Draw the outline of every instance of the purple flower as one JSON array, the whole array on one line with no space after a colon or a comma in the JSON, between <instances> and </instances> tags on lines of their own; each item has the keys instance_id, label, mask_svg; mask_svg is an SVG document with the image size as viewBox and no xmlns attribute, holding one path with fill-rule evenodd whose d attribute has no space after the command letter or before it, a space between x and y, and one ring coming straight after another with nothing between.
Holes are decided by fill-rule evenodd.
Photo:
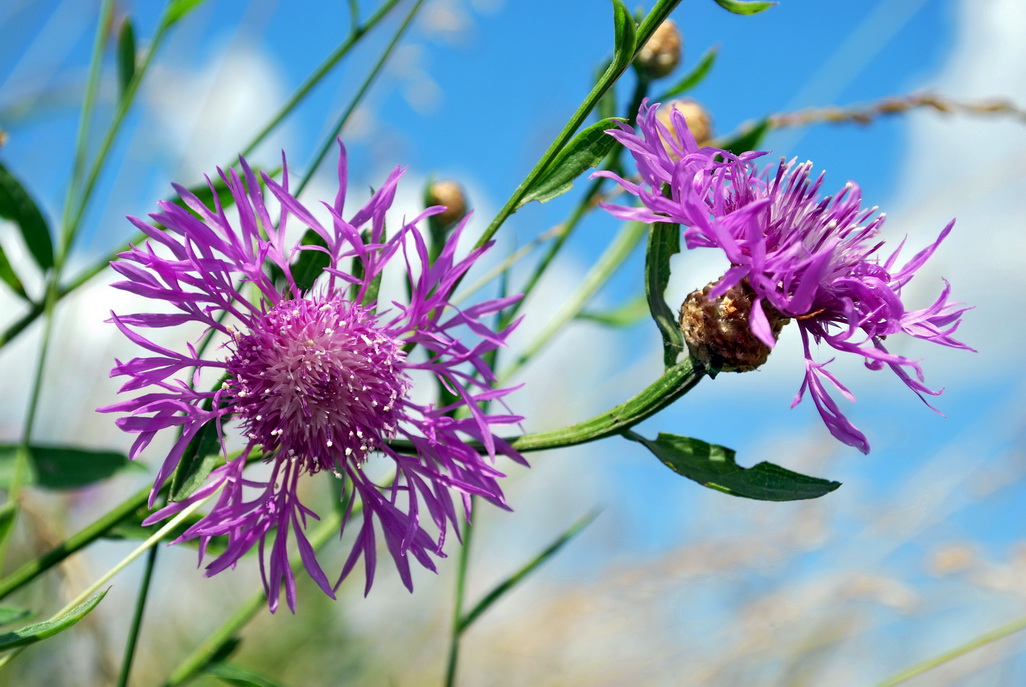
<instances>
[{"instance_id":1,"label":"purple flower","mask_svg":"<svg viewBox=\"0 0 1026 687\"><path fill-rule=\"evenodd\" d=\"M121 254L111 266L126 279L114 286L170 306L170 311L111 316L115 326L149 354L116 364L111 375L128 377L120 392L143 392L100 410L126 414L116 422L124 431L138 434L129 455L137 459L159 432L182 431L157 473L149 505L183 459L187 447L207 425L216 428L226 459L194 494L155 513L147 522L163 519L220 490L215 506L180 538L200 540L201 561L210 538L227 536L227 549L206 565L208 576L232 566L256 544L270 609L275 610L283 581L289 608L295 609L295 581L288 563L290 534L309 574L329 597L363 556L369 592L375 570L377 533L381 534L405 585L412 590L410 556L432 571L450 525L459 537L458 497L468 518L472 494L505 508L494 462L498 453L523 463L523 458L493 433L495 427L520 422L518 415L485 411L513 390L493 387L496 380L482 356L502 345L515 325L496 333L482 320L515 302L520 296L488 300L461 310L450 302L453 289L488 246L457 260L455 253L464 220L432 262L417 223L446 209L433 206L409 222L384 224L403 170L397 167L364 207L344 219L348 161L342 147L338 168L339 187L324 225L289 192L287 167L280 184L264 173L263 182L281 209L273 222L256 176L241 158L242 178L233 170L220 174L232 195L238 219L230 219L218 200L211 210L186 189L175 186L186 207L160 201L160 212L149 215L163 230L134 217L129 220L149 237L148 243ZM337 581L328 581L305 534L308 519L318 516L300 500L300 478L326 470L351 493L341 530L347 531L357 501L362 505L362 521ZM409 299L387 303L376 298L382 272L395 259L405 275ZM191 325L201 336L168 349L146 338L144 329ZM315 231L321 245L288 245L285 236L289 224ZM424 384L420 398L443 386L451 400L444 407L415 400L410 391ZM321 260L313 285L294 268L299 256ZM224 447L232 426L241 432L245 448L232 459ZM389 461L395 478L374 479L367 465ZM266 466L254 465L257 477L245 469L259 455ZM215 338L208 350L199 343L208 334ZM425 518L433 522L434 537L423 527Z\"/></svg>"},{"instance_id":2,"label":"purple flower","mask_svg":"<svg viewBox=\"0 0 1026 687\"><path fill-rule=\"evenodd\" d=\"M723 150L698 146L679 112L671 115L672 132L656 119L657 105L643 104L637 121L640 135L627 126L608 132L632 152L643 182L639 185L608 172L600 172L640 199L642 207L603 205L614 216L635 221L680 223L688 248L713 247L723 251L731 266L707 295L712 301L741 283L755 292L748 326L756 338L771 349L775 344L772 319L793 318L801 333L805 355L805 378L791 406L798 405L807 390L831 433L842 442L867 453L870 447L864 435L845 417L827 389L831 386L851 401L855 397L826 367L831 361L814 361L812 342L864 357L866 367L876 370L888 365L918 397L942 393L926 386L919 361L888 351L884 339L902 333L949 347L973 350L953 337L968 307L949 300L950 288L947 282L935 302L923 310L907 310L900 292L948 234L955 221L946 226L935 241L902 265L897 262L900 248L884 258L878 255L884 245L878 234L885 217L874 208L862 209L859 186L850 182L834 196L819 197L823 176L811 177L812 163L783 162L760 171L752 161L765 153L732 154Z\"/></svg>"}]
</instances>

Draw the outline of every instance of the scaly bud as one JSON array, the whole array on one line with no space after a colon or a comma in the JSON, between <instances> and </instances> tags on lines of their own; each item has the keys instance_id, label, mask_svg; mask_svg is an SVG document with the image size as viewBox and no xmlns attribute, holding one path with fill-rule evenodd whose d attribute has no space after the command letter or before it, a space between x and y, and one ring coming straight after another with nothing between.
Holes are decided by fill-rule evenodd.
<instances>
[{"instance_id":1,"label":"scaly bud","mask_svg":"<svg viewBox=\"0 0 1026 687\"><path fill-rule=\"evenodd\" d=\"M635 67L644 76L653 79L664 77L672 72L680 63L682 44L682 37L675 23L671 20L665 20L655 31L639 52L635 60Z\"/></svg>"}]
</instances>

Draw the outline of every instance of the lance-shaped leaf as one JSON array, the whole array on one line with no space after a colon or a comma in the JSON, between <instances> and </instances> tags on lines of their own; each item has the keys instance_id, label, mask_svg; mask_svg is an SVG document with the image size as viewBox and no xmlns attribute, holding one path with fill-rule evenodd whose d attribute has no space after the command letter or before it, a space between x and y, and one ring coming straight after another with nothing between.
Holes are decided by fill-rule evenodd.
<instances>
[{"instance_id":1,"label":"lance-shaped leaf","mask_svg":"<svg viewBox=\"0 0 1026 687\"><path fill-rule=\"evenodd\" d=\"M31 617L34 613L27 609L5 606L0 606L0 625L6 625Z\"/></svg>"},{"instance_id":2,"label":"lance-shaped leaf","mask_svg":"<svg viewBox=\"0 0 1026 687\"><path fill-rule=\"evenodd\" d=\"M674 471L705 486L734 496L767 501L788 501L818 498L838 488L839 482L803 475L767 462L762 462L750 468L739 467L735 461L735 450L688 437L662 433L653 441L628 431L624 436L645 445L657 458Z\"/></svg>"},{"instance_id":3,"label":"lance-shaped leaf","mask_svg":"<svg viewBox=\"0 0 1026 687\"><path fill-rule=\"evenodd\" d=\"M613 0L614 8L614 53L611 67L618 72L622 72L630 65L634 58L636 45L636 25L633 17L621 0Z\"/></svg>"},{"instance_id":4,"label":"lance-shaped leaf","mask_svg":"<svg viewBox=\"0 0 1026 687\"><path fill-rule=\"evenodd\" d=\"M173 0L167 6L161 23L167 28L179 21L190 12L206 0Z\"/></svg>"},{"instance_id":5,"label":"lance-shaped leaf","mask_svg":"<svg viewBox=\"0 0 1026 687\"><path fill-rule=\"evenodd\" d=\"M221 446L217 428L217 420L205 423L188 444L173 476L169 500L176 501L186 498L202 486L209 475L221 460ZM203 403L208 411L212 406L209 399ZM227 421L227 417L223 417L221 421Z\"/></svg>"},{"instance_id":6,"label":"lance-shaped leaf","mask_svg":"<svg viewBox=\"0 0 1026 687\"><path fill-rule=\"evenodd\" d=\"M144 465L131 462L125 454L113 451L89 450L69 447L32 445L28 448L30 475L26 481L41 488L56 490L78 489L100 482L118 473L128 470L146 471ZM18 446L13 444L0 445L0 487L9 488L13 477Z\"/></svg>"},{"instance_id":7,"label":"lance-shaped leaf","mask_svg":"<svg viewBox=\"0 0 1026 687\"><path fill-rule=\"evenodd\" d=\"M221 662L209 665L203 672L216 677L228 684L240 687L281 687L281 684L264 676L234 664Z\"/></svg>"},{"instance_id":8,"label":"lance-shaped leaf","mask_svg":"<svg viewBox=\"0 0 1026 687\"><path fill-rule=\"evenodd\" d=\"M46 270L52 267L54 263L53 243L48 225L37 205L18 179L13 176L1 162L0 165L0 217L14 222L18 227L24 243L40 269Z\"/></svg>"},{"instance_id":9,"label":"lance-shaped leaf","mask_svg":"<svg viewBox=\"0 0 1026 687\"><path fill-rule=\"evenodd\" d=\"M658 102L664 102L668 99L678 96L698 86L710 72L718 53L718 46L713 46L703 55L695 66L665 92L655 99Z\"/></svg>"},{"instance_id":10,"label":"lance-shaped leaf","mask_svg":"<svg viewBox=\"0 0 1026 687\"><path fill-rule=\"evenodd\" d=\"M723 141L714 142L714 146L728 151L737 155L745 152L757 150L759 146L769 129L769 122L768 118L764 118L756 124L737 135Z\"/></svg>"},{"instance_id":11,"label":"lance-shaped leaf","mask_svg":"<svg viewBox=\"0 0 1026 687\"><path fill-rule=\"evenodd\" d=\"M616 140L604 132L615 127L615 121L625 121L619 118L606 118L584 129L559 153L547 169L525 194L519 203L518 208L531 201L546 202L570 190L575 179L588 169L597 166L616 145Z\"/></svg>"},{"instance_id":12,"label":"lance-shaped leaf","mask_svg":"<svg viewBox=\"0 0 1026 687\"><path fill-rule=\"evenodd\" d=\"M587 311L577 314L576 319L595 322L609 327L620 328L631 326L649 314L649 308L647 300L644 296L640 296L619 307L604 311Z\"/></svg>"},{"instance_id":13,"label":"lance-shaped leaf","mask_svg":"<svg viewBox=\"0 0 1026 687\"><path fill-rule=\"evenodd\" d=\"M14 270L2 246L0 246L0 278L19 296L24 299L28 300L28 296L20 279Z\"/></svg>"},{"instance_id":14,"label":"lance-shaped leaf","mask_svg":"<svg viewBox=\"0 0 1026 687\"><path fill-rule=\"evenodd\" d=\"M733 13L741 15L751 15L759 13L779 3L760 0L715 0L715 2L723 8Z\"/></svg>"},{"instance_id":15,"label":"lance-shaped leaf","mask_svg":"<svg viewBox=\"0 0 1026 687\"><path fill-rule=\"evenodd\" d=\"M93 610L105 596L108 590L104 590L64 614L43 622L30 625L16 631L0 635L0 651L28 645L51 637L71 627Z\"/></svg>"},{"instance_id":16,"label":"lance-shaped leaf","mask_svg":"<svg viewBox=\"0 0 1026 687\"><path fill-rule=\"evenodd\" d=\"M135 75L136 69L136 44L133 24L127 16L122 23L118 34L117 53L118 80L122 98Z\"/></svg>"},{"instance_id":17,"label":"lance-shaped leaf","mask_svg":"<svg viewBox=\"0 0 1026 687\"><path fill-rule=\"evenodd\" d=\"M676 316L665 300L665 291L669 282L671 257L680 251L680 229L678 224L656 223L650 227L646 256L645 279L646 295L650 313L660 332L663 341L664 355L664 365L666 370L676 364L677 357L684 347L683 335Z\"/></svg>"}]
</instances>

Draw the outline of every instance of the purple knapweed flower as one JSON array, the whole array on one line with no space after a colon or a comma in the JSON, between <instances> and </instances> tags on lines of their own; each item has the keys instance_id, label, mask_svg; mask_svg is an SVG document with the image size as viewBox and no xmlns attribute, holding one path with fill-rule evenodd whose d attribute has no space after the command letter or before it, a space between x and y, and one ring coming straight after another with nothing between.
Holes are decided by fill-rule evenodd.
<instances>
[{"instance_id":1,"label":"purple knapweed flower","mask_svg":"<svg viewBox=\"0 0 1026 687\"><path fill-rule=\"evenodd\" d=\"M112 315L112 321L130 340L151 353L114 366L111 375L129 377L120 392L144 392L100 410L126 414L116 422L124 431L138 434L129 455L136 459L159 433L179 429L181 434L157 471L150 506L181 461L188 445L208 425L216 429L226 459L193 494L153 514L147 522L163 519L220 490L215 505L180 538L200 540L201 561L210 538L226 536L226 550L206 565L207 576L231 567L256 544L270 609L275 610L283 581L289 608L295 609L295 581L287 560L291 534L309 574L329 597L363 556L369 592L375 568L377 532L381 534L405 585L412 590L410 556L432 571L450 525L459 537L458 499L468 517L472 494L505 508L494 461L498 453L523 462L517 452L493 434L496 427L518 423L520 416L492 411L512 389L498 388L483 355L503 345L514 326L496 333L482 320L515 302L519 296L488 300L460 310L449 301L453 290L487 245L457 260L455 253L464 219L433 261L417 223L446 209L432 206L411 221L384 226L403 170L397 167L363 207L344 219L348 161L342 147L338 167L339 190L332 203L323 203L331 219L324 224L289 192L286 166L280 184L264 173L262 181L281 209L273 222L256 175L241 158L242 178L233 170L220 173L233 198L237 219L231 219L218 199L210 209L185 188L175 186L186 207L163 200L151 218L163 230L137 218L129 218L150 240L121 254L111 266L126 279L115 287L163 303L173 311ZM323 470L342 480L350 497L341 527L344 533L359 501L363 519L337 582L328 581L304 532L309 518L318 518L300 499L300 479ZM382 271L396 260L410 296L402 302L377 300ZM172 349L150 341L144 329L190 326L201 335ZM286 244L289 224L315 231L321 245ZM300 255L319 258L315 282L293 270ZM225 443L236 427L246 444L239 455L229 458ZM441 407L419 399L445 388L451 401ZM252 474L245 468L258 454L263 459ZM369 463L389 463L393 470L367 469ZM208 349L200 343L208 334L216 338ZM415 383L425 393L410 395ZM433 521L434 537L423 527Z\"/></svg>"},{"instance_id":2,"label":"purple knapweed flower","mask_svg":"<svg viewBox=\"0 0 1026 687\"><path fill-rule=\"evenodd\" d=\"M878 232L886 217L874 208L862 209L859 186L850 182L834 196L819 197L823 176L811 177L812 163L783 162L760 171L752 161L765 153L751 152L736 155L713 147L698 147L681 113L673 112L669 129L656 119L657 106L645 103L638 115L638 132L624 125L608 132L632 153L643 183L637 184L609 172L600 172L640 199L640 208L605 204L605 209L621 219L682 224L687 248L713 247L722 250L730 264L724 276L707 292L712 301L740 285L754 293L748 324L756 338L771 349L775 344L774 329L787 319L794 319L801 333L806 361L804 380L791 406L798 405L807 390L832 435L844 443L867 453L870 447L864 435L846 418L828 392L828 384L852 401L853 394L826 368L831 361L814 361L811 342L863 357L868 369L888 367L920 398L941 393L926 386L919 361L888 351L884 339L901 333L949 347L973 350L953 337L968 306L950 301L950 286L946 283L935 303L922 310L907 310L901 298L902 289L948 235L955 221L948 224L935 241L902 265L897 262L901 246L887 257L878 255L883 245Z\"/></svg>"}]
</instances>

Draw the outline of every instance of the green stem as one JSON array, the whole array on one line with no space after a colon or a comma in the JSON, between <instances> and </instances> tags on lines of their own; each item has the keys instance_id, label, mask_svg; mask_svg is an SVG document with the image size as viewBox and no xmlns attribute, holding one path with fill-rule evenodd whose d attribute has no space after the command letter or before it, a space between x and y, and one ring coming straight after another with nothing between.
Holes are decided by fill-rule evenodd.
<instances>
[{"instance_id":1,"label":"green stem","mask_svg":"<svg viewBox=\"0 0 1026 687\"><path fill-rule=\"evenodd\" d=\"M400 0L387 0L364 24L359 24L355 8L351 8L352 29L346 40L308 77L280 110L265 126L241 153L243 157L248 156L292 111L309 93L367 33L371 30L397 5Z\"/></svg>"},{"instance_id":2,"label":"green stem","mask_svg":"<svg viewBox=\"0 0 1026 687\"><path fill-rule=\"evenodd\" d=\"M513 365L498 375L500 382L510 378L546 344L570 321L577 316L647 234L648 225L638 222L632 222L624 225L617 236L585 276L576 292L564 301L560 309L547 325L526 348Z\"/></svg>"},{"instance_id":3,"label":"green stem","mask_svg":"<svg viewBox=\"0 0 1026 687\"><path fill-rule=\"evenodd\" d=\"M490 240L509 216L513 214L524 196L573 136L606 92L619 78L630 65L633 60L628 60L621 66L612 65L598 80L557 137L517 188L486 229L475 247L480 247ZM646 17L636 32L635 56L655 31L681 0L660 0Z\"/></svg>"},{"instance_id":4,"label":"green stem","mask_svg":"<svg viewBox=\"0 0 1026 687\"><path fill-rule=\"evenodd\" d=\"M145 487L109 512L43 555L30 561L0 581L0 599L27 584L38 576L103 536L115 526L146 505L151 488Z\"/></svg>"},{"instance_id":5,"label":"green stem","mask_svg":"<svg viewBox=\"0 0 1026 687\"><path fill-rule=\"evenodd\" d=\"M313 177L317 169L331 148L342 129L371 86L386 63L405 32L418 12L424 0L417 0L411 8L390 42L360 87L353 99L333 127L308 170L293 194L298 197Z\"/></svg>"},{"instance_id":6,"label":"green stem","mask_svg":"<svg viewBox=\"0 0 1026 687\"><path fill-rule=\"evenodd\" d=\"M137 647L139 632L155 566L158 550L155 546L149 550L145 569L127 638L125 651L117 684L118 687L127 687L135 652Z\"/></svg>"},{"instance_id":7,"label":"green stem","mask_svg":"<svg viewBox=\"0 0 1026 687\"><path fill-rule=\"evenodd\" d=\"M455 683L459 656L460 640L464 625L463 618L463 610L466 596L465 592L471 544L474 530L473 526L464 527L463 545L460 549L455 584L455 596L448 658L445 683L446 687L454 687ZM473 512L475 497L471 496L471 512Z\"/></svg>"},{"instance_id":8,"label":"green stem","mask_svg":"<svg viewBox=\"0 0 1026 687\"><path fill-rule=\"evenodd\" d=\"M230 618L203 641L168 677L165 687L171 687L184 684L199 674L223 649L260 610L267 606L266 593L262 590L255 594ZM310 544L316 551L337 535L341 524L341 514L333 511L310 536ZM294 574L304 566L301 556L297 554L289 562Z\"/></svg>"},{"instance_id":9,"label":"green stem","mask_svg":"<svg viewBox=\"0 0 1026 687\"><path fill-rule=\"evenodd\" d=\"M938 656L911 667L883 682L879 683L878 687L893 687L939 666L954 659L1008 636L1026 629L1026 617L1022 617Z\"/></svg>"}]
</instances>

